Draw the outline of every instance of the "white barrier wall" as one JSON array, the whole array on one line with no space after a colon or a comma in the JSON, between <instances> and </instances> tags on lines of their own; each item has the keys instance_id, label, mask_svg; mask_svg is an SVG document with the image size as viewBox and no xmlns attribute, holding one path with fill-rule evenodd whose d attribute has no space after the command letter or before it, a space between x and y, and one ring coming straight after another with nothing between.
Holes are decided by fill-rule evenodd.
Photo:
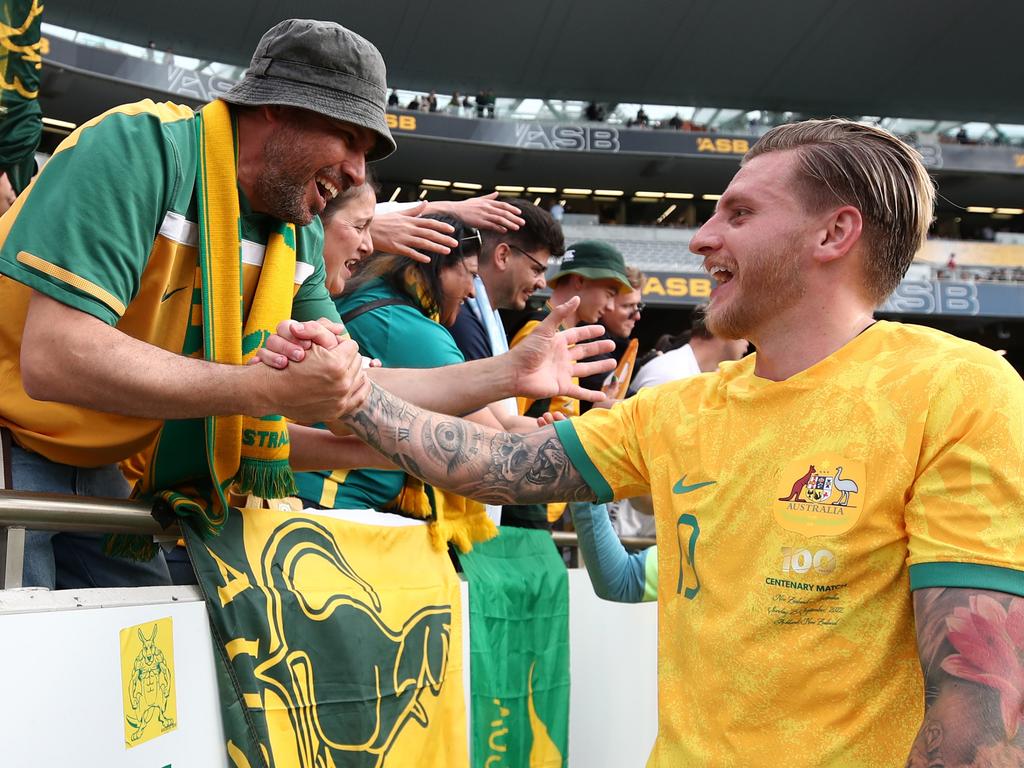
<instances>
[{"instance_id":1,"label":"white barrier wall","mask_svg":"<svg viewBox=\"0 0 1024 768\"><path fill-rule=\"evenodd\" d=\"M225 768L227 764L214 673L212 649L205 608L196 591L189 588L151 588L131 590L87 590L79 592L0 591L0 767L71 766L114 768ZM570 768L634 768L645 764L656 730L656 608L653 604L626 606L604 602L594 596L585 571L569 571L571 651ZM134 642L140 626L147 638L158 621L170 617L173 630L173 673L176 702L175 725L162 734L155 719L145 730L150 738L126 747L121 640L122 629L134 628L124 635ZM464 649L465 669L469 667L468 603L463 583ZM141 641L127 650L128 663L140 656Z\"/></svg>"}]
</instances>

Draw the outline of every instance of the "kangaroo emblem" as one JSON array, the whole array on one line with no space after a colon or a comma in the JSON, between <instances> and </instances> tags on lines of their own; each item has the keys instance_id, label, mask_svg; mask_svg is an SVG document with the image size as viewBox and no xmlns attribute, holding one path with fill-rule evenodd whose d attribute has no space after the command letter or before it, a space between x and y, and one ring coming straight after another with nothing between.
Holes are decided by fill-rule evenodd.
<instances>
[{"instance_id":1,"label":"kangaroo emblem","mask_svg":"<svg viewBox=\"0 0 1024 768\"><path fill-rule=\"evenodd\" d=\"M154 625L151 635L147 638L140 628L137 633L143 646L134 661L129 692L133 715L125 717L134 730L130 737L131 741L137 741L142 735L155 714L164 732L175 725L175 720L165 715L171 688L171 673L163 652L155 645L158 627Z\"/></svg>"},{"instance_id":2,"label":"kangaroo emblem","mask_svg":"<svg viewBox=\"0 0 1024 768\"><path fill-rule=\"evenodd\" d=\"M794 483L791 489L790 496L777 499L780 501L799 501L800 494L804 491L811 477L816 471L815 465L810 465L807 473Z\"/></svg>"}]
</instances>

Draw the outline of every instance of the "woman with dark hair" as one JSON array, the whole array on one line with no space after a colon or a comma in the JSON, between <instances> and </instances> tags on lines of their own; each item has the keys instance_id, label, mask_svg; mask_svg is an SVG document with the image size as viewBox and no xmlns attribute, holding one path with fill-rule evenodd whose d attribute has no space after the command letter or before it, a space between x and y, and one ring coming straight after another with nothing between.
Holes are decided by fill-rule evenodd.
<instances>
[{"instance_id":1,"label":"woman with dark hair","mask_svg":"<svg viewBox=\"0 0 1024 768\"><path fill-rule=\"evenodd\" d=\"M430 262L416 262L401 256L377 254L350 280L344 294L334 300L346 328L364 355L379 359L385 367L408 368L431 368L460 363L465 360L447 329L454 321L463 300L473 295L473 280L481 247L481 238L478 230L449 215L430 215L453 226L458 246L445 255L430 254ZM397 470L359 469L346 471L303 473L297 476L301 498L309 505L324 508L394 510L406 480L405 472ZM466 417L497 429L502 427L487 408Z\"/></svg>"}]
</instances>

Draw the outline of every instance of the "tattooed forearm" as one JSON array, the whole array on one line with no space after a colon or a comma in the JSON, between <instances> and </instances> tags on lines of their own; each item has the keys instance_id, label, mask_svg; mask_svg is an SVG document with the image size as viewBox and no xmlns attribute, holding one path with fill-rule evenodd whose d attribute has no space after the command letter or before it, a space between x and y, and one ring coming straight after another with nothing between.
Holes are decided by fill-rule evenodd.
<instances>
[{"instance_id":1,"label":"tattooed forearm","mask_svg":"<svg viewBox=\"0 0 1024 768\"><path fill-rule=\"evenodd\" d=\"M410 473L437 487L489 503L526 503L568 500L594 500L595 496L571 463L552 426L524 435L498 432L467 421L424 411L401 401L376 385L372 385L371 393L362 409L342 419L351 431Z\"/></svg>"},{"instance_id":2,"label":"tattooed forearm","mask_svg":"<svg viewBox=\"0 0 1024 768\"><path fill-rule=\"evenodd\" d=\"M978 589L932 588L914 591L914 604L919 653L924 674L926 696L924 722L915 739L907 767L983 768L990 767L1024 768L1024 598Z\"/></svg>"}]
</instances>

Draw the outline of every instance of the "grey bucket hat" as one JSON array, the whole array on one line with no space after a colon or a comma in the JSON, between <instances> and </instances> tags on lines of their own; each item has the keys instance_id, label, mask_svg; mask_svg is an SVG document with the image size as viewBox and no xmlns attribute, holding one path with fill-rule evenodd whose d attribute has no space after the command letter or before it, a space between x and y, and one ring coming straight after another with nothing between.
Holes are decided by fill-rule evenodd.
<instances>
[{"instance_id":1,"label":"grey bucket hat","mask_svg":"<svg viewBox=\"0 0 1024 768\"><path fill-rule=\"evenodd\" d=\"M285 105L309 110L325 116L368 128L377 134L377 141L367 160L380 160L397 149L386 122L386 68L380 53L372 43L336 23L302 19L290 19L278 23L263 35L244 78L221 97L226 102L242 105Z\"/></svg>"}]
</instances>

